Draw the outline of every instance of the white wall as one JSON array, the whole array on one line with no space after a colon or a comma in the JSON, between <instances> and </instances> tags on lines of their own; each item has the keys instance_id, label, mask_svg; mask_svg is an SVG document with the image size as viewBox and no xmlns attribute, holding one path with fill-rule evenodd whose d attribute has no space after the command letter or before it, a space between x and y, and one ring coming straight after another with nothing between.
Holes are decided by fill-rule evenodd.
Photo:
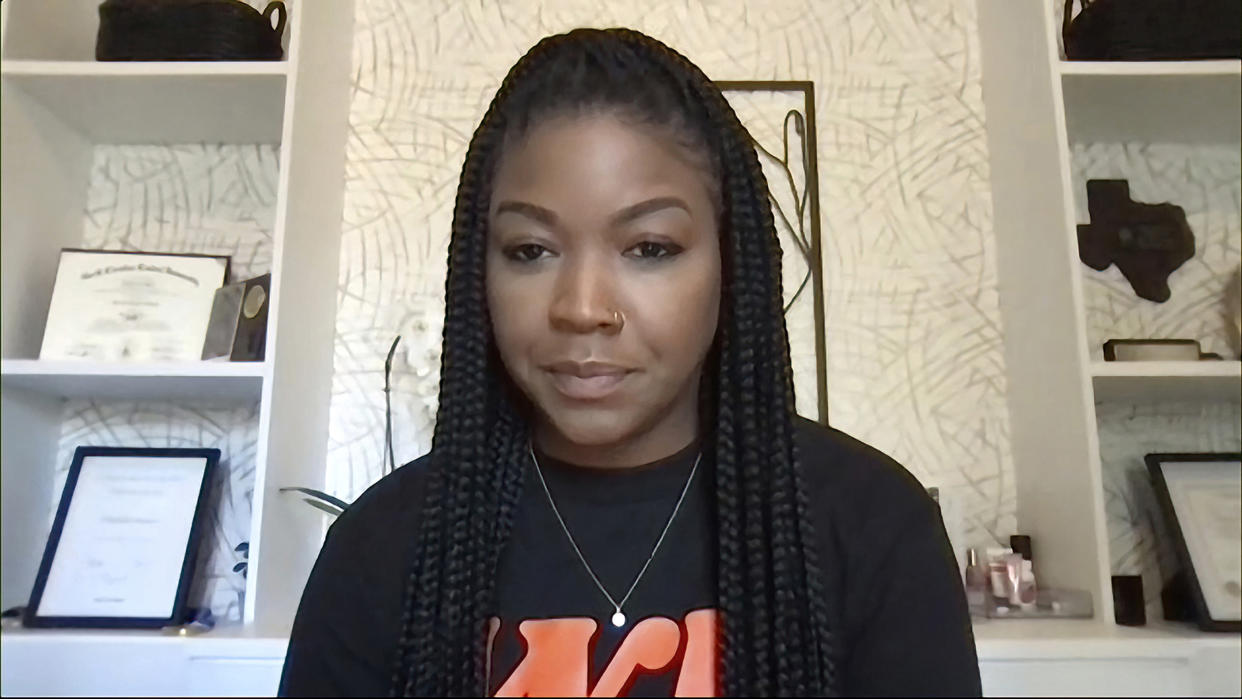
<instances>
[{"instance_id":1,"label":"white wall","mask_svg":"<svg viewBox=\"0 0 1242 699\"><path fill-rule=\"evenodd\" d=\"M829 410L831 424L879 447L903 463L927 485L941 486L959 546L1009 536L1014 526L1014 494L985 138L974 0L931 0L915 3L856 0L782 0L762 3L643 0L623 3L571 2L452 3L408 0L360 0L357 6L354 67L328 475L328 489L348 497L363 491L381 473L383 436L383 358L395 334L412 350L396 364L395 441L398 463L414 458L428 449L433 415L443 283L452 201L468 140L507 68L542 36L580 26L626 25L647 32L683 52L715 79L810 79L815 81L824 256Z\"/></svg>"}]
</instances>

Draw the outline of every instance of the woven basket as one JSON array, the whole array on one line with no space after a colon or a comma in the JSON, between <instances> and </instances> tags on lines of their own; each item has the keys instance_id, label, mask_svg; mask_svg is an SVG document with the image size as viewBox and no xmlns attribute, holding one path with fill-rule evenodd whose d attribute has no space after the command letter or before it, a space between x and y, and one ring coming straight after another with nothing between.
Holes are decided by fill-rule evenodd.
<instances>
[{"instance_id":1,"label":"woven basket","mask_svg":"<svg viewBox=\"0 0 1242 699\"><path fill-rule=\"evenodd\" d=\"M107 0L99 6L100 22L96 46L96 59L102 61L148 61L279 60L284 56L281 41L287 18L286 6L279 0L269 3L262 13L239 0ZM272 27L271 16L277 14L276 28Z\"/></svg>"},{"instance_id":2,"label":"woven basket","mask_svg":"<svg viewBox=\"0 0 1242 699\"><path fill-rule=\"evenodd\" d=\"M1065 0L1062 31L1066 57L1070 60L1111 60L1122 61L1219 59L1242 58L1242 3L1238 0L1080 0L1081 12L1071 20L1075 0Z\"/></svg>"}]
</instances>

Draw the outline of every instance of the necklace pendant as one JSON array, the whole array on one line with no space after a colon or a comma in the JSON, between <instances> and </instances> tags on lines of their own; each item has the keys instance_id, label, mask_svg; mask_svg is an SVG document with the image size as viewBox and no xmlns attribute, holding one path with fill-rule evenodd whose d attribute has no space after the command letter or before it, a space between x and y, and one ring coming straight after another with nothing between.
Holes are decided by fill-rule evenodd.
<instances>
[{"instance_id":1,"label":"necklace pendant","mask_svg":"<svg viewBox=\"0 0 1242 699\"><path fill-rule=\"evenodd\" d=\"M619 610L611 616L611 621L614 626L619 628L622 627L626 624L626 618L624 614Z\"/></svg>"}]
</instances>

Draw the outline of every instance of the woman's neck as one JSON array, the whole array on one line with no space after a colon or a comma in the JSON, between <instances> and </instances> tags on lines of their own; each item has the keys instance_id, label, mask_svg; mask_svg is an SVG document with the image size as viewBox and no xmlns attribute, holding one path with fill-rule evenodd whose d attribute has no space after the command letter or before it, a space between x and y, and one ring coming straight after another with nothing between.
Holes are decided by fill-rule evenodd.
<instances>
[{"instance_id":1,"label":"woman's neck","mask_svg":"<svg viewBox=\"0 0 1242 699\"><path fill-rule=\"evenodd\" d=\"M696 439L698 430L697 413L681 416L671 415L644 431L607 444L581 444L570 441L550 425L543 423L536 426L534 432L534 444L542 453L560 461L581 466L604 468L629 468L654 462L683 450Z\"/></svg>"}]
</instances>

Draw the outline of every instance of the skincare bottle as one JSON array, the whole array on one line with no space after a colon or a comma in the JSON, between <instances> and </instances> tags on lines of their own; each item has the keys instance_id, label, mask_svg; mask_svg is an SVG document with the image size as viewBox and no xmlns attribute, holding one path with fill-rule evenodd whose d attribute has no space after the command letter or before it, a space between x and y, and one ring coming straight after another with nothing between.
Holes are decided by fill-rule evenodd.
<instances>
[{"instance_id":1,"label":"skincare bottle","mask_svg":"<svg viewBox=\"0 0 1242 699\"><path fill-rule=\"evenodd\" d=\"M1033 564L1032 545L1030 536L1025 535L1012 535L1011 540L1011 549L1021 557L1016 598L1020 607L1024 610L1032 610L1036 607L1037 597L1037 587Z\"/></svg>"},{"instance_id":2,"label":"skincare bottle","mask_svg":"<svg viewBox=\"0 0 1242 699\"><path fill-rule=\"evenodd\" d=\"M1025 561L1020 554L1010 553L1005 558L1005 566L1007 601L1011 607L1018 608L1022 607L1021 592L1022 572Z\"/></svg>"},{"instance_id":3,"label":"skincare bottle","mask_svg":"<svg viewBox=\"0 0 1242 699\"><path fill-rule=\"evenodd\" d=\"M965 590L969 610L972 615L983 616L986 611L986 600L991 593L987 568L980 562L978 549L972 548L967 551L967 564L964 572Z\"/></svg>"},{"instance_id":4,"label":"skincare bottle","mask_svg":"<svg viewBox=\"0 0 1242 699\"><path fill-rule=\"evenodd\" d=\"M986 549L987 561L992 601L997 612L1008 611L1009 597L1006 558L1012 553L1011 549L1004 547L990 547Z\"/></svg>"}]
</instances>

